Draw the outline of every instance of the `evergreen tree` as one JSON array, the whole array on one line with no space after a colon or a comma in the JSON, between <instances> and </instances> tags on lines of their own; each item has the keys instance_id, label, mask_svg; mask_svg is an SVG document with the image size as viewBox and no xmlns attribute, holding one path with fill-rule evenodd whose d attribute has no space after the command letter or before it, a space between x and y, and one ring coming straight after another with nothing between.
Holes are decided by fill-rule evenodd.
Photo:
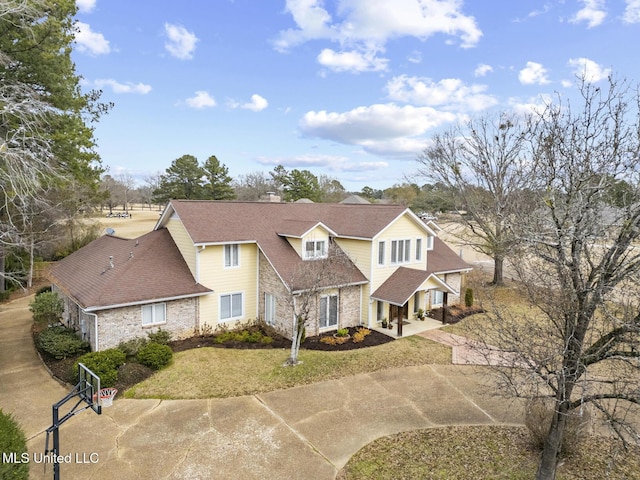
<instances>
[{"instance_id":1,"label":"evergreen tree","mask_svg":"<svg viewBox=\"0 0 640 480\"><path fill-rule=\"evenodd\" d=\"M215 200L231 200L236 198L236 194L231 184L232 179L228 174L228 169L223 163L222 165L214 154L208 158L204 164L203 169L205 178L207 182L204 186L204 198Z\"/></svg>"}]
</instances>

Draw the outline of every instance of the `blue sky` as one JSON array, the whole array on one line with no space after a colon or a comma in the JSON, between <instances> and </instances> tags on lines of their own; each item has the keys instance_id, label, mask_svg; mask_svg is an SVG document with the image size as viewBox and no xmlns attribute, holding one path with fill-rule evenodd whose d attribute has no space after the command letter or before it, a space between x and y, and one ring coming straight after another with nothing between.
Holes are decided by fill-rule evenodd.
<instances>
[{"instance_id":1,"label":"blue sky","mask_svg":"<svg viewBox=\"0 0 640 480\"><path fill-rule=\"evenodd\" d=\"M78 0L78 32L73 58L85 89L102 88L104 100L116 105L95 129L99 155L112 176L128 174L139 180L164 171L177 158L188 153L203 161L212 154L228 167L232 177L258 171L269 172L278 164L336 178L350 191L360 191L362 187L385 188L401 182L416 169L416 155L427 146L430 136L464 119L496 110L523 110L557 93L568 99L577 94L575 77L583 72L594 82L605 82L609 73L639 83L640 0L474 0L182 0Z\"/></svg>"}]
</instances>

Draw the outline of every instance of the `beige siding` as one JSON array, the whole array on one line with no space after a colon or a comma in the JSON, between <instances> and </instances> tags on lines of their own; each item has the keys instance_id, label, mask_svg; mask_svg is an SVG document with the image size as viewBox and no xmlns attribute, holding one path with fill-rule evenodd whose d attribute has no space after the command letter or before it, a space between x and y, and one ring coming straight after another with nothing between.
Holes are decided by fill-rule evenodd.
<instances>
[{"instance_id":1,"label":"beige siding","mask_svg":"<svg viewBox=\"0 0 640 480\"><path fill-rule=\"evenodd\" d=\"M368 279L371 275L372 247L372 242L369 240L362 240L350 239L336 238L336 244L346 253L349 258Z\"/></svg>"},{"instance_id":2,"label":"beige siding","mask_svg":"<svg viewBox=\"0 0 640 480\"><path fill-rule=\"evenodd\" d=\"M425 270L427 265L425 249L426 250L427 233L412 219L404 215L391 224L388 228L375 238L373 244L374 256L374 262L372 270L371 286L371 290L374 291L400 266ZM410 254L408 262L395 263L391 263L392 241L399 240L410 240ZM380 241L385 241L385 262L383 266L378 266L378 250ZM421 260L416 260L416 239L422 238Z\"/></svg>"},{"instance_id":3,"label":"beige siding","mask_svg":"<svg viewBox=\"0 0 640 480\"><path fill-rule=\"evenodd\" d=\"M299 238L290 237L286 237L287 240L292 247L301 258L302 256L302 240Z\"/></svg>"},{"instance_id":4,"label":"beige siding","mask_svg":"<svg viewBox=\"0 0 640 480\"><path fill-rule=\"evenodd\" d=\"M239 267L224 267L224 245L208 246L199 253L200 283L214 291L214 293L202 298L200 318L203 325L207 325L214 329L219 325L220 305L219 299L221 295L236 293L243 293L243 316L236 320L220 322L226 326L232 327L236 324L256 319L258 315L257 308L258 303L257 294L257 275L258 269L257 260L258 250L256 244L239 244Z\"/></svg>"},{"instance_id":5,"label":"beige siding","mask_svg":"<svg viewBox=\"0 0 640 480\"><path fill-rule=\"evenodd\" d=\"M172 217L167 223L166 225L171 235L193 276L197 279L196 260L196 249L191 238L190 238L180 219L176 217Z\"/></svg>"}]
</instances>

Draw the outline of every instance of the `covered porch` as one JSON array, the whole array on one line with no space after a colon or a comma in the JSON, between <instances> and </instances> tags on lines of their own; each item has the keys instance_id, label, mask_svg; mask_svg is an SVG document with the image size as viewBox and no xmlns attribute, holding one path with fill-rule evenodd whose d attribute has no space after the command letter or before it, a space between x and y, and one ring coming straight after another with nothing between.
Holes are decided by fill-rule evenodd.
<instances>
[{"instance_id":1,"label":"covered porch","mask_svg":"<svg viewBox=\"0 0 640 480\"><path fill-rule=\"evenodd\" d=\"M418 333L441 326L444 322L440 319L429 318L426 314L430 307L429 294L434 291L441 292L442 301L441 305L446 310L449 293L458 294L453 288L432 272L404 267L399 267L371 296L372 301L376 301L376 322L370 326L376 330L395 338ZM386 329L383 324L387 324Z\"/></svg>"}]
</instances>

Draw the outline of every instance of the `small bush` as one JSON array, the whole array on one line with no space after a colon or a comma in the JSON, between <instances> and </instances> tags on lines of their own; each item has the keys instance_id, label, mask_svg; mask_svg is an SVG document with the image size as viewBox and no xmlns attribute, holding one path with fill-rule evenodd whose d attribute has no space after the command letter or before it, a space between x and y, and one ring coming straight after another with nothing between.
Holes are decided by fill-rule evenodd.
<instances>
[{"instance_id":1,"label":"small bush","mask_svg":"<svg viewBox=\"0 0 640 480\"><path fill-rule=\"evenodd\" d=\"M59 360L64 359L82 353L89 351L90 347L89 343L79 338L76 331L62 326L54 326L43 330L37 337L36 345L39 351L46 353Z\"/></svg>"},{"instance_id":2,"label":"small bush","mask_svg":"<svg viewBox=\"0 0 640 480\"><path fill-rule=\"evenodd\" d=\"M346 328L341 328L336 331L336 336L341 337L345 337L349 335L349 330Z\"/></svg>"},{"instance_id":3,"label":"small bush","mask_svg":"<svg viewBox=\"0 0 640 480\"><path fill-rule=\"evenodd\" d=\"M43 286L38 289L35 294L36 297L44 293L52 292L52 287L50 286Z\"/></svg>"},{"instance_id":4,"label":"small bush","mask_svg":"<svg viewBox=\"0 0 640 480\"><path fill-rule=\"evenodd\" d=\"M121 343L116 347L121 351L128 357L126 358L136 357L139 351L142 347L148 343L147 339L139 337Z\"/></svg>"},{"instance_id":5,"label":"small bush","mask_svg":"<svg viewBox=\"0 0 640 480\"><path fill-rule=\"evenodd\" d=\"M348 341L348 337L335 337L331 335L327 335L329 336L324 336L320 338L320 342L330 345L340 345L345 343Z\"/></svg>"},{"instance_id":6,"label":"small bush","mask_svg":"<svg viewBox=\"0 0 640 480\"><path fill-rule=\"evenodd\" d=\"M171 341L172 333L168 331L159 328L157 332L153 333L151 332L147 333L150 342L163 345L167 345Z\"/></svg>"},{"instance_id":7,"label":"small bush","mask_svg":"<svg viewBox=\"0 0 640 480\"><path fill-rule=\"evenodd\" d=\"M214 339L214 343L220 344L233 342L244 343L255 343L270 344L273 340L272 338L264 334L258 329L254 327L249 327L249 329L235 330L228 330L217 333Z\"/></svg>"},{"instance_id":8,"label":"small bush","mask_svg":"<svg viewBox=\"0 0 640 480\"><path fill-rule=\"evenodd\" d=\"M551 425L555 404L553 400L549 398L533 398L528 401L525 412L525 425L530 433L533 446L538 449L542 450ZM561 448L561 453L565 455L570 456L578 452L582 441L587 434L590 423L590 412L585 408L582 413L576 411L569 414L563 436Z\"/></svg>"},{"instance_id":9,"label":"small bush","mask_svg":"<svg viewBox=\"0 0 640 480\"><path fill-rule=\"evenodd\" d=\"M16 453L18 461L22 460L22 454L27 453L26 438L24 433L11 414L5 414L0 408L0 452L5 453ZM0 462L0 479L23 480L29 479L29 467L28 463L20 463Z\"/></svg>"},{"instance_id":10,"label":"small bush","mask_svg":"<svg viewBox=\"0 0 640 480\"><path fill-rule=\"evenodd\" d=\"M0 302L3 302L9 300L11 293L11 291L7 290L0 292Z\"/></svg>"},{"instance_id":11,"label":"small bush","mask_svg":"<svg viewBox=\"0 0 640 480\"><path fill-rule=\"evenodd\" d=\"M74 367L74 375L77 375L77 363L82 363L100 378L100 384L102 388L115 386L118 378L118 368L126 362L126 355L120 350L116 348L101 351L88 353L80 357Z\"/></svg>"},{"instance_id":12,"label":"small bush","mask_svg":"<svg viewBox=\"0 0 640 480\"><path fill-rule=\"evenodd\" d=\"M360 328L354 333L353 338L353 342L356 343L360 343L364 341L365 337L371 333L371 330L370 330L366 328Z\"/></svg>"},{"instance_id":13,"label":"small bush","mask_svg":"<svg viewBox=\"0 0 640 480\"><path fill-rule=\"evenodd\" d=\"M34 298L33 302L30 303L30 310L33 314L33 318L36 323L43 325L52 325L58 323L62 318L64 308L62 299L54 292L44 292Z\"/></svg>"},{"instance_id":14,"label":"small bush","mask_svg":"<svg viewBox=\"0 0 640 480\"><path fill-rule=\"evenodd\" d=\"M474 300L473 289L469 288L467 288L465 292L464 301L465 307L469 308L473 306Z\"/></svg>"},{"instance_id":15,"label":"small bush","mask_svg":"<svg viewBox=\"0 0 640 480\"><path fill-rule=\"evenodd\" d=\"M141 348L137 355L137 359L139 363L155 370L158 370L167 366L172 361L173 352L169 346L151 342Z\"/></svg>"}]
</instances>

